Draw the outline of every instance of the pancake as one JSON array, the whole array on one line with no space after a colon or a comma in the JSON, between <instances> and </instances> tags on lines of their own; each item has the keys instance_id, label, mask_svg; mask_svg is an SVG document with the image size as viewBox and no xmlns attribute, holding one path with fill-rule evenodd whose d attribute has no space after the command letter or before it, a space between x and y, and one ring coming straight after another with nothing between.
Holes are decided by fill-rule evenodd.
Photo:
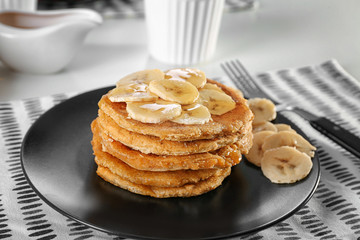
<instances>
[{"instance_id":1,"label":"pancake","mask_svg":"<svg viewBox=\"0 0 360 240\"><path fill-rule=\"evenodd\" d=\"M225 93L231 96L236 103L235 109L221 115L212 115L212 121L202 124L185 125L169 121L154 124L152 123L145 123L129 118L126 109L126 103L122 102L111 102L107 95L102 96L98 104L100 109L113 119L116 123L127 130L145 135L155 136L159 138L174 141L189 141L203 139L212 139L219 136L224 136L234 134L238 132L242 132L247 126L249 122L253 119L253 115L247 104L245 99L239 94L239 91L212 80L208 79L208 82L218 85Z\"/></svg>"},{"instance_id":2,"label":"pancake","mask_svg":"<svg viewBox=\"0 0 360 240\"><path fill-rule=\"evenodd\" d=\"M251 122L247 123L242 133L231 134L224 136L220 136L213 139L208 139L189 141L178 141L162 140L158 137L140 134L135 132L129 131L119 126L111 117L107 115L101 110L99 110L99 117L97 121L101 131L105 133L112 138L131 148L142 152L143 153L147 154L151 153L159 155L185 155L197 153L202 153L216 150L230 144L240 141L245 142L244 137L250 135L252 130ZM242 144L247 147L250 142L248 140L247 144ZM243 152L247 152L246 148Z\"/></svg>"},{"instance_id":3,"label":"pancake","mask_svg":"<svg viewBox=\"0 0 360 240\"><path fill-rule=\"evenodd\" d=\"M187 106L182 104L181 121L195 116L205 120L193 120L182 124L169 121L165 121L158 123L145 123L140 121L155 122L160 120L163 114L168 114L162 110L151 116L139 108L135 108L136 104L128 104L128 111L136 120L129 117L125 100L134 101L140 100L127 99L135 90L128 95L127 88L118 87L116 91L102 96L98 104L99 108L98 117L90 124L93 135L92 142L95 161L98 166L97 173L102 179L114 185L134 193L160 198L196 196L217 188L230 173L232 167L240 162L243 154L248 153L252 143L252 126L253 114L248 106L247 102L237 90L214 81L207 79L208 83L215 84L234 100L234 102L226 96L227 101L212 95L216 92L204 92L200 101L207 106L205 119L201 114L187 112ZM134 73L131 79L127 79L131 84L127 87L143 87L140 82L147 79L145 74L143 79L141 74L155 72L149 71ZM210 119L208 110L219 115L212 114ZM156 85L149 84L149 88L153 87L156 91ZM152 97L143 94L145 98ZM167 100L166 94L162 97ZM138 116L137 112L144 113ZM205 79L200 79L203 83ZM114 102L110 101L110 96Z\"/></svg>"},{"instance_id":4,"label":"pancake","mask_svg":"<svg viewBox=\"0 0 360 240\"><path fill-rule=\"evenodd\" d=\"M100 136L103 149L102 150L120 159L127 164L134 168L139 170L160 171L188 170L187 169L193 170L217 168L227 168L239 163L242 157L237 145L236 144L228 145L216 151L196 154L174 156L172 155L165 155L145 154L130 148L117 141L100 131L97 123L98 119L95 119L91 125L93 135Z\"/></svg>"},{"instance_id":5,"label":"pancake","mask_svg":"<svg viewBox=\"0 0 360 240\"><path fill-rule=\"evenodd\" d=\"M178 187L158 187L147 185L137 184L127 180L115 174L106 167L98 166L97 173L101 178L110 183L114 185L127 190L134 193L144 195L150 196L158 198L181 197L188 197L200 195L216 188L221 185L223 181L231 172L231 168L222 169L210 177L204 180L191 184L186 184L182 186Z\"/></svg>"},{"instance_id":6,"label":"pancake","mask_svg":"<svg viewBox=\"0 0 360 240\"><path fill-rule=\"evenodd\" d=\"M234 143L238 146L238 149L240 150L241 154L247 154L251 148L253 144L253 134L254 133L250 132L248 133L238 141Z\"/></svg>"},{"instance_id":7,"label":"pancake","mask_svg":"<svg viewBox=\"0 0 360 240\"><path fill-rule=\"evenodd\" d=\"M123 162L119 159L107 153L102 151L102 148L100 140L97 135L94 135L92 143L95 156L95 161L98 166L106 167L113 173L117 175L126 180L136 184L156 186L157 187L177 187L182 186L189 183L196 183L200 181L204 180L210 177L216 173L222 170L216 169L211 169L199 170L195 171L191 170L165 171L161 172L145 171L138 170L131 167Z\"/></svg>"}]
</instances>

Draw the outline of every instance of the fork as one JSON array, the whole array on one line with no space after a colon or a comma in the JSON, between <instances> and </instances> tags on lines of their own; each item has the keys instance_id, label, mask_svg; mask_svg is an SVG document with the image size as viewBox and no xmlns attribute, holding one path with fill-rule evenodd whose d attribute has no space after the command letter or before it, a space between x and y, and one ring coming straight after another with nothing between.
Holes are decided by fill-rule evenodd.
<instances>
[{"instance_id":1,"label":"fork","mask_svg":"<svg viewBox=\"0 0 360 240\"><path fill-rule=\"evenodd\" d=\"M238 83L237 86L243 93L245 98L253 98L257 97L262 98L266 98L272 101L276 106L277 112L288 111L294 112L309 122L311 126L353 154L360 159L360 138L359 138L337 124L330 120L324 117L316 115L304 109L300 108L296 106L292 106L287 104L278 102L267 94L255 80L248 72L243 65L239 60L233 60L221 64L222 68L225 72L234 82L234 83Z\"/></svg>"}]
</instances>

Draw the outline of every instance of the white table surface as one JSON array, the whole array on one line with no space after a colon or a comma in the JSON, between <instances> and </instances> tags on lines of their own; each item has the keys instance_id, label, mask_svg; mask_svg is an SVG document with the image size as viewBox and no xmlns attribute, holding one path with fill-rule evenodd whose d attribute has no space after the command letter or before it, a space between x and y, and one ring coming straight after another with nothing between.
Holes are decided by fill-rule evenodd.
<instances>
[{"instance_id":1,"label":"white table surface","mask_svg":"<svg viewBox=\"0 0 360 240\"><path fill-rule=\"evenodd\" d=\"M268 70L295 67L318 63L333 58L337 59L346 70L356 78L360 80L360 1L356 0L341 1L337 0L267 0L259 2L258 8L251 10L224 14L221 26L216 53L212 60L193 67L197 67L206 72L209 77L216 77L225 75L220 66L222 61L238 58L254 73ZM134 71L151 68L169 69L171 66L156 61L149 56L147 50L147 36L144 19L139 17L131 19L105 19L103 25L89 33L83 45L71 63L61 72L50 75L31 75L13 72L0 63L0 100L12 100L33 97L37 97L66 92L81 92L105 86L112 85L123 76Z\"/></svg>"}]
</instances>

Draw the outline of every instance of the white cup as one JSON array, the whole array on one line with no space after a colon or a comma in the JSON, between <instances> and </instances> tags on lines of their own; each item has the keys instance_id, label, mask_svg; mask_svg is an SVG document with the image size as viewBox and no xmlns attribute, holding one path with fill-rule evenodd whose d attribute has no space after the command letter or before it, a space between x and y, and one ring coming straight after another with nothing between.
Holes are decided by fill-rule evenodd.
<instances>
[{"instance_id":1,"label":"white cup","mask_svg":"<svg viewBox=\"0 0 360 240\"><path fill-rule=\"evenodd\" d=\"M0 11L3 10L16 10L31 11L35 11L37 6L37 0L0 0Z\"/></svg>"},{"instance_id":2,"label":"white cup","mask_svg":"<svg viewBox=\"0 0 360 240\"><path fill-rule=\"evenodd\" d=\"M174 65L192 65L209 60L213 55L215 51L224 5L224 0L145 0L145 10L148 34L149 46L149 51L153 58L159 61Z\"/></svg>"}]
</instances>

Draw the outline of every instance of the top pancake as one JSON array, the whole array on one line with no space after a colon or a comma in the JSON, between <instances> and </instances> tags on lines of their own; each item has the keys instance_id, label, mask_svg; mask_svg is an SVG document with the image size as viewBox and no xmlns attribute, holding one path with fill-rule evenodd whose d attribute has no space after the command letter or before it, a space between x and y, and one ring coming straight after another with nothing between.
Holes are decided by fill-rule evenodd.
<instances>
[{"instance_id":1,"label":"top pancake","mask_svg":"<svg viewBox=\"0 0 360 240\"><path fill-rule=\"evenodd\" d=\"M204 124L196 124L188 125L167 121L160 123L145 123L129 118L126 109L126 103L122 102L111 102L105 94L98 103L100 109L113 118L116 123L122 127L130 131L146 135L155 136L164 139L174 141L189 141L203 139L212 139L215 137L240 132L241 134L243 128L246 128L248 122L253 119L253 115L247 104L245 99L241 96L237 90L212 80L208 79L207 82L218 85L224 92L232 97L236 104L236 106L233 110L221 115L212 115L212 121Z\"/></svg>"}]
</instances>

